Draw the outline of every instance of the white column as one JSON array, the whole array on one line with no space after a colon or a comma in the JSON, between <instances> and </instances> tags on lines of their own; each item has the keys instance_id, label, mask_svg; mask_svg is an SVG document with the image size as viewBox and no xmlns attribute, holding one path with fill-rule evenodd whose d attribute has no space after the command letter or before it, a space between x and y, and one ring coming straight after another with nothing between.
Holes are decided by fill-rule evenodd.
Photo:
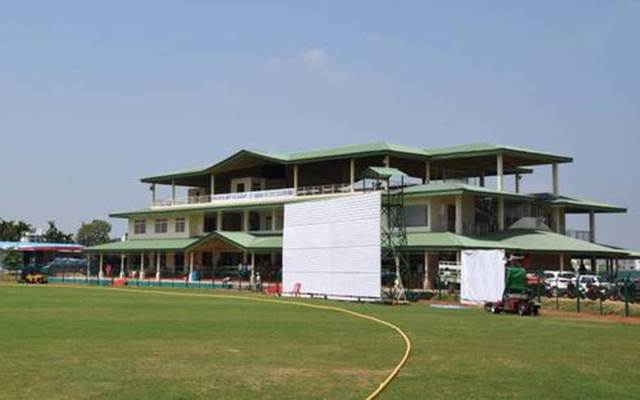
<instances>
[{"instance_id":1,"label":"white column","mask_svg":"<svg viewBox=\"0 0 640 400\"><path fill-rule=\"evenodd\" d=\"M161 255L160 253L156 253L156 280L159 281L160 281L161 277L161 271L160 273L161 263Z\"/></svg>"},{"instance_id":2,"label":"white column","mask_svg":"<svg viewBox=\"0 0 640 400\"><path fill-rule=\"evenodd\" d=\"M100 253L99 262L99 273L98 275L99 279L102 279L104 275L104 269L103 271L104 265L104 257L103 253Z\"/></svg>"},{"instance_id":3,"label":"white column","mask_svg":"<svg viewBox=\"0 0 640 400\"><path fill-rule=\"evenodd\" d=\"M125 254L121 254L120 272L119 276L121 279L124 278L125 262Z\"/></svg>"},{"instance_id":4,"label":"white column","mask_svg":"<svg viewBox=\"0 0 640 400\"><path fill-rule=\"evenodd\" d=\"M189 255L190 255L189 264L189 269L188 282L191 282L192 280L192 275L194 267L194 252L190 252Z\"/></svg>"},{"instance_id":5,"label":"white column","mask_svg":"<svg viewBox=\"0 0 640 400\"><path fill-rule=\"evenodd\" d=\"M223 212L221 211L217 211L216 220L216 231L222 231L223 229Z\"/></svg>"},{"instance_id":6,"label":"white column","mask_svg":"<svg viewBox=\"0 0 640 400\"><path fill-rule=\"evenodd\" d=\"M589 223L590 241L595 243L596 239L596 235L595 228L596 230L595 214L594 210L590 210L589 215Z\"/></svg>"},{"instance_id":7,"label":"white column","mask_svg":"<svg viewBox=\"0 0 640 400\"><path fill-rule=\"evenodd\" d=\"M384 155L383 163L384 167L390 167L390 158L387 154L385 157Z\"/></svg>"},{"instance_id":8,"label":"white column","mask_svg":"<svg viewBox=\"0 0 640 400\"><path fill-rule=\"evenodd\" d=\"M455 233L458 234L463 234L463 226L462 199L462 195L456 195L455 198Z\"/></svg>"},{"instance_id":9,"label":"white column","mask_svg":"<svg viewBox=\"0 0 640 400\"><path fill-rule=\"evenodd\" d=\"M151 188L152 200L152 205L156 205L155 204L157 200L156 193L156 184L154 183L155 184L151 184Z\"/></svg>"},{"instance_id":10,"label":"white column","mask_svg":"<svg viewBox=\"0 0 640 400\"><path fill-rule=\"evenodd\" d=\"M271 230L274 231L276 230L277 226L277 221L276 223L277 215L277 209L275 208L274 207L271 211Z\"/></svg>"},{"instance_id":11,"label":"white column","mask_svg":"<svg viewBox=\"0 0 640 400\"><path fill-rule=\"evenodd\" d=\"M298 165L294 165L293 168L293 181L294 191L297 195L298 186L299 182L298 183L299 175L299 167Z\"/></svg>"},{"instance_id":12,"label":"white column","mask_svg":"<svg viewBox=\"0 0 640 400\"><path fill-rule=\"evenodd\" d=\"M505 214L504 203L504 199L501 195L498 198L498 227L499 231L501 231L505 229Z\"/></svg>"},{"instance_id":13,"label":"white column","mask_svg":"<svg viewBox=\"0 0 640 400\"><path fill-rule=\"evenodd\" d=\"M250 285L252 289L255 289L255 253L252 252L251 255L251 267L250 274L251 272L250 279Z\"/></svg>"},{"instance_id":14,"label":"white column","mask_svg":"<svg viewBox=\"0 0 640 400\"><path fill-rule=\"evenodd\" d=\"M426 161L425 164L425 179L424 183L426 184L430 183L431 179L431 166L430 161Z\"/></svg>"},{"instance_id":15,"label":"white column","mask_svg":"<svg viewBox=\"0 0 640 400\"><path fill-rule=\"evenodd\" d=\"M215 176L213 173L210 177L210 193L212 197L215 193Z\"/></svg>"},{"instance_id":16,"label":"white column","mask_svg":"<svg viewBox=\"0 0 640 400\"><path fill-rule=\"evenodd\" d=\"M249 219L250 213L248 209L244 209L246 210L243 210L242 227L243 231L245 232L249 232Z\"/></svg>"},{"instance_id":17,"label":"white column","mask_svg":"<svg viewBox=\"0 0 640 400\"><path fill-rule=\"evenodd\" d=\"M552 184L553 194L557 196L558 194L559 196L559 177L558 164L553 162L552 167Z\"/></svg>"},{"instance_id":18,"label":"white column","mask_svg":"<svg viewBox=\"0 0 640 400\"><path fill-rule=\"evenodd\" d=\"M429 267L429 253L425 251L424 254L424 271L423 288L424 290L429 289L430 284Z\"/></svg>"},{"instance_id":19,"label":"white column","mask_svg":"<svg viewBox=\"0 0 640 400\"><path fill-rule=\"evenodd\" d=\"M497 190L499 191L503 191L504 189L504 171L503 154L498 154L497 157L497 163L496 167L497 173Z\"/></svg>"},{"instance_id":20,"label":"white column","mask_svg":"<svg viewBox=\"0 0 640 400\"><path fill-rule=\"evenodd\" d=\"M565 255L561 254L558 256L560 257L559 259L560 267L560 271L564 271L564 256Z\"/></svg>"},{"instance_id":21,"label":"white column","mask_svg":"<svg viewBox=\"0 0 640 400\"><path fill-rule=\"evenodd\" d=\"M175 205L176 199L176 190L175 181L172 180L172 205Z\"/></svg>"},{"instance_id":22,"label":"white column","mask_svg":"<svg viewBox=\"0 0 640 400\"><path fill-rule=\"evenodd\" d=\"M515 176L515 192L518 193L520 192L520 183L521 175L518 173L516 173Z\"/></svg>"},{"instance_id":23,"label":"white column","mask_svg":"<svg viewBox=\"0 0 640 400\"><path fill-rule=\"evenodd\" d=\"M144 253L141 253L141 261L139 275L140 279L144 279L145 275L145 258Z\"/></svg>"},{"instance_id":24,"label":"white column","mask_svg":"<svg viewBox=\"0 0 640 400\"><path fill-rule=\"evenodd\" d=\"M558 207L554 207L553 210L554 225L553 230L557 233L561 233L561 217L560 208Z\"/></svg>"},{"instance_id":25,"label":"white column","mask_svg":"<svg viewBox=\"0 0 640 400\"><path fill-rule=\"evenodd\" d=\"M350 180L351 192L354 192L355 190L355 159L351 159L350 162Z\"/></svg>"}]
</instances>

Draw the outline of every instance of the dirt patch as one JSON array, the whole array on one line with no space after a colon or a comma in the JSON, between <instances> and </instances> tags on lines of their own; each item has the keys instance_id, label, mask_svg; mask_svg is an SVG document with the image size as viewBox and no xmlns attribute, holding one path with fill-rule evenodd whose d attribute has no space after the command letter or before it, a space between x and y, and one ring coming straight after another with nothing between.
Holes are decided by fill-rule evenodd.
<instances>
[{"instance_id":1,"label":"dirt patch","mask_svg":"<svg viewBox=\"0 0 640 400\"><path fill-rule=\"evenodd\" d=\"M570 319L576 320L593 321L608 323L640 324L640 317L625 317L618 315L597 315L586 313L582 313L562 311L547 308L543 308L540 312L541 316L546 317Z\"/></svg>"}]
</instances>

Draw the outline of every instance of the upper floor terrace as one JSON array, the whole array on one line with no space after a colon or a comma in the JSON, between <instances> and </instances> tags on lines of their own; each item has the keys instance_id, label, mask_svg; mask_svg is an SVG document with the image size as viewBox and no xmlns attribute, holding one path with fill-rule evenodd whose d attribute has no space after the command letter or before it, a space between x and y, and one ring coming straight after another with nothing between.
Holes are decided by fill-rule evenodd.
<instances>
[{"instance_id":1,"label":"upper floor terrace","mask_svg":"<svg viewBox=\"0 0 640 400\"><path fill-rule=\"evenodd\" d=\"M285 200L297 197L346 195L357 192L363 183L359 180L364 170L372 166L396 167L415 179L412 183L456 182L485 188L486 178L495 179L496 190L505 191L505 176L514 176L513 192L520 193L521 181L524 175L532 173L531 166L552 165L552 193L559 194L558 164L572 162L569 157L506 146L483 144L477 144L438 149L427 149L382 143L374 143L298 153L278 154L246 150L241 150L226 159L207 167L143 178L142 182L151 184L151 208L183 207L193 205L214 204L218 205ZM157 185L170 186L171 193L168 198L158 198ZM178 189L185 191L184 195L178 195Z\"/></svg>"}]
</instances>

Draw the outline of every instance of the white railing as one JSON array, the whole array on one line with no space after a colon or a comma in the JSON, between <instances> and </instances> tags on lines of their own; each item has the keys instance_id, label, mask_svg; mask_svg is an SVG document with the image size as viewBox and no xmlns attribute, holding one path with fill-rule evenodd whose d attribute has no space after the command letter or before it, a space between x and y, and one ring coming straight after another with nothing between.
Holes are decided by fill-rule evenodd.
<instances>
[{"instance_id":1,"label":"white railing","mask_svg":"<svg viewBox=\"0 0 640 400\"><path fill-rule=\"evenodd\" d=\"M295 195L295 190L292 188L285 188L283 189L266 190L260 191L240 192L211 195L192 196L184 198L170 199L160 200L152 203L152 207L167 207L185 205L193 205L228 201L247 200L258 200L268 198L274 198L291 197Z\"/></svg>"},{"instance_id":2,"label":"white railing","mask_svg":"<svg viewBox=\"0 0 640 400\"><path fill-rule=\"evenodd\" d=\"M564 232L566 236L585 241L591 241L591 233L590 231L580 230L568 229Z\"/></svg>"},{"instance_id":3,"label":"white railing","mask_svg":"<svg viewBox=\"0 0 640 400\"><path fill-rule=\"evenodd\" d=\"M331 184L325 185L307 186L298 188L297 195L300 196L326 195L339 194L343 194L352 192L352 184Z\"/></svg>"},{"instance_id":4,"label":"white railing","mask_svg":"<svg viewBox=\"0 0 640 400\"><path fill-rule=\"evenodd\" d=\"M352 193L352 186L349 184L330 184L328 185L323 185L299 187L298 189L290 188L257 191L226 193L222 194L193 196L182 198L158 200L152 203L152 207L167 207L224 202L248 200L258 200L274 198L285 198L297 196L330 195Z\"/></svg>"},{"instance_id":5,"label":"white railing","mask_svg":"<svg viewBox=\"0 0 640 400\"><path fill-rule=\"evenodd\" d=\"M292 188L285 188L283 189L279 189L258 191L242 192L219 194L211 196L211 202L219 201L240 200L255 200L267 198L282 197L289 197L295 195L295 190Z\"/></svg>"}]
</instances>

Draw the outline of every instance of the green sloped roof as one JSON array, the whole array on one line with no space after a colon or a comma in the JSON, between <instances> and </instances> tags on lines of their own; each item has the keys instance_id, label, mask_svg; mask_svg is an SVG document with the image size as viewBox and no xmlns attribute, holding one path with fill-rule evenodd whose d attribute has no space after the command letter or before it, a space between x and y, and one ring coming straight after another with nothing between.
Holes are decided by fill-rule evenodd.
<instances>
[{"instance_id":1,"label":"green sloped roof","mask_svg":"<svg viewBox=\"0 0 640 400\"><path fill-rule=\"evenodd\" d=\"M544 203L554 206L560 206L565 207L565 212L570 213L580 213L587 212L590 210L600 213L623 213L628 212L626 208L614 205L582 199L575 198L559 195L555 195L551 193L535 193L531 195Z\"/></svg>"},{"instance_id":2,"label":"green sloped roof","mask_svg":"<svg viewBox=\"0 0 640 400\"><path fill-rule=\"evenodd\" d=\"M167 173L143 178L141 182L152 183L166 183L167 180L213 173L238 157L245 155L283 164L291 164L343 158L350 156L362 156L385 154L397 154L424 159L439 159L460 158L492 155L500 153L543 162L571 162L572 158L555 154L531 150L510 146L481 143L435 149L428 149L382 142L374 143L353 145L284 154L252 150L241 150L221 161L206 167Z\"/></svg>"},{"instance_id":3,"label":"green sloped roof","mask_svg":"<svg viewBox=\"0 0 640 400\"><path fill-rule=\"evenodd\" d=\"M635 259L640 259L640 251L630 251L628 257L626 258Z\"/></svg>"},{"instance_id":4,"label":"green sloped roof","mask_svg":"<svg viewBox=\"0 0 640 400\"><path fill-rule=\"evenodd\" d=\"M500 243L496 241L470 237L456 234L452 232L407 232L407 248L433 249L438 250L475 248L480 249L505 249L504 244Z\"/></svg>"},{"instance_id":5,"label":"green sloped roof","mask_svg":"<svg viewBox=\"0 0 640 400\"><path fill-rule=\"evenodd\" d=\"M363 172L362 176L368 178L376 178L378 179L383 178L400 177L404 177L408 176L406 173L396 168L386 167L369 167Z\"/></svg>"},{"instance_id":6,"label":"green sloped roof","mask_svg":"<svg viewBox=\"0 0 640 400\"><path fill-rule=\"evenodd\" d=\"M468 236L460 235L450 232L407 232L408 249L458 250L463 249L500 249L536 253L561 253L581 255L610 255L626 256L630 254L628 251L583 241L549 231L516 229L518 230L508 230L493 234L478 236Z\"/></svg>"},{"instance_id":7,"label":"green sloped roof","mask_svg":"<svg viewBox=\"0 0 640 400\"><path fill-rule=\"evenodd\" d=\"M83 251L90 252L102 252L125 253L141 251L182 251L195 244L201 239L199 238L185 238L183 239L135 239L108 243L87 248Z\"/></svg>"},{"instance_id":8,"label":"green sloped roof","mask_svg":"<svg viewBox=\"0 0 640 400\"><path fill-rule=\"evenodd\" d=\"M83 249L88 252L123 253L150 251L186 251L210 240L215 239L219 239L237 247L247 250L260 251L278 249L282 247L282 235L255 235L244 232L234 232L223 231L219 232L214 232L208 235L200 237L180 239L138 239L108 243Z\"/></svg>"},{"instance_id":9,"label":"green sloped roof","mask_svg":"<svg viewBox=\"0 0 640 400\"><path fill-rule=\"evenodd\" d=\"M411 186L404 189L405 195L413 197L416 196L434 196L451 195L467 193L473 194L494 196L498 196L498 195L510 198L514 198L531 199L531 196L527 194L504 191L500 191L486 187L483 187L453 182L433 182L433 183Z\"/></svg>"},{"instance_id":10,"label":"green sloped roof","mask_svg":"<svg viewBox=\"0 0 640 400\"><path fill-rule=\"evenodd\" d=\"M577 239L564 235L549 231L539 230L514 229L477 237L481 239L498 242L507 248L520 250L526 252L537 252L578 254L625 255L629 253L626 250L616 249Z\"/></svg>"},{"instance_id":11,"label":"green sloped roof","mask_svg":"<svg viewBox=\"0 0 640 400\"><path fill-rule=\"evenodd\" d=\"M352 145L294 153L288 155L289 161L306 161L320 159L324 159L336 157L342 157L352 155L359 155L375 153L400 153L423 157L428 156L428 152L423 149L415 147L401 145L382 142L364 144Z\"/></svg>"},{"instance_id":12,"label":"green sloped roof","mask_svg":"<svg viewBox=\"0 0 640 400\"><path fill-rule=\"evenodd\" d=\"M517 155L521 157L543 160L547 162L558 162L562 163L574 161L571 157L551 153L532 150L513 146L485 143L475 143L428 150L429 155L435 160L453 158L472 157L499 154Z\"/></svg>"},{"instance_id":13,"label":"green sloped roof","mask_svg":"<svg viewBox=\"0 0 640 400\"><path fill-rule=\"evenodd\" d=\"M213 233L202 241L205 241L211 238L219 238L233 245L249 250L253 250L260 251L258 250L282 249L282 235L255 235L245 232L239 232L221 231Z\"/></svg>"},{"instance_id":14,"label":"green sloped roof","mask_svg":"<svg viewBox=\"0 0 640 400\"><path fill-rule=\"evenodd\" d=\"M289 164L342 158L355 155L362 156L380 154L386 154L395 153L424 158L428 157L428 152L420 148L386 143L385 142L343 146L339 147L286 154L275 153L253 150L240 150L229 157L221 161L207 167L167 173L159 175L142 178L142 182L150 183L159 182L163 182L169 179L205 174L215 173L216 169L223 166L227 163L236 158L243 155L247 155L267 160L284 164Z\"/></svg>"}]
</instances>

